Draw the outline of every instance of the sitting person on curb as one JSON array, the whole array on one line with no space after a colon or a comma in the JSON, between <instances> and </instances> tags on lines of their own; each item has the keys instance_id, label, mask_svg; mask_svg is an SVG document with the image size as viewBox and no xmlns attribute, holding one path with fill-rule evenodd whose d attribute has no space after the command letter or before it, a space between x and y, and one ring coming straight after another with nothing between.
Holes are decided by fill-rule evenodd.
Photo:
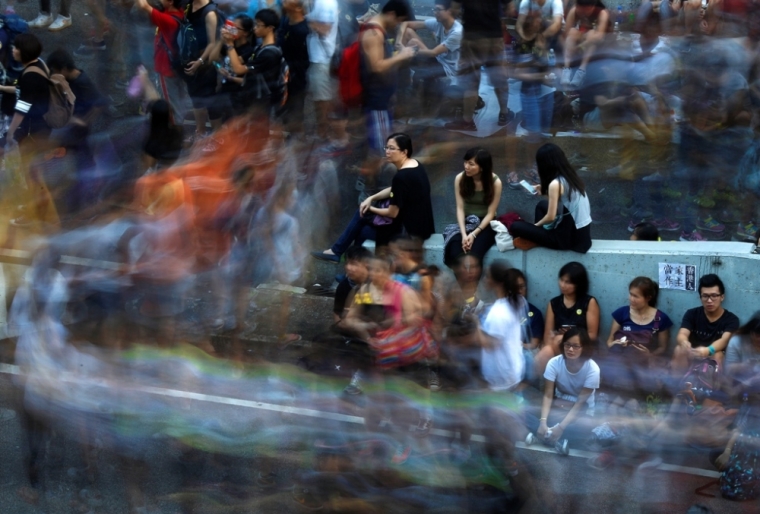
<instances>
[{"instance_id":1,"label":"sitting person on curb","mask_svg":"<svg viewBox=\"0 0 760 514\"><path fill-rule=\"evenodd\" d=\"M535 224L523 220L515 221L508 227L511 235L515 238L520 237L544 247L557 250L570 250L580 253L586 253L592 245L590 226L592 222L590 205L583 180L578 175L561 149L552 143L547 143L540 147L536 154L536 162L541 184L533 186L537 193L544 195L548 198L540 201L535 208Z\"/></svg>"},{"instance_id":2,"label":"sitting person on curb","mask_svg":"<svg viewBox=\"0 0 760 514\"><path fill-rule=\"evenodd\" d=\"M760 311L758 311L743 325L733 334L729 341L725 357L725 368L727 376L740 383L745 387L750 386L760 390Z\"/></svg>"},{"instance_id":3,"label":"sitting person on curb","mask_svg":"<svg viewBox=\"0 0 760 514\"><path fill-rule=\"evenodd\" d=\"M550 360L544 374L545 384L542 405L539 419L535 419L535 415L528 415L528 427L532 432L525 441L531 445L537 438L547 444L553 444L559 454L569 454L567 436L586 438L594 423L583 423L584 418L593 418L595 411L595 391L600 385L600 368L592 358L594 344L585 330L574 327L564 333L561 344L561 354Z\"/></svg>"},{"instance_id":4,"label":"sitting person on curb","mask_svg":"<svg viewBox=\"0 0 760 514\"><path fill-rule=\"evenodd\" d=\"M701 277L697 288L703 306L687 310L683 317L681 327L677 335L677 345L674 351L671 367L676 376L680 377L689 367L692 361L703 359L714 359L722 364L724 352L732 335L739 327L740 323L738 317L721 306L725 296L725 287L721 279L716 274L709 274Z\"/></svg>"},{"instance_id":5,"label":"sitting person on curb","mask_svg":"<svg viewBox=\"0 0 760 514\"><path fill-rule=\"evenodd\" d=\"M457 218L457 224L448 225L444 231L444 263L451 266L461 254L472 253L482 262L487 252L495 243L495 232L490 228L490 223L495 217L501 197L502 187L501 181L493 172L493 164L491 154L485 149L476 147L468 150L464 156L464 170L457 175L454 182Z\"/></svg>"},{"instance_id":6,"label":"sitting person on curb","mask_svg":"<svg viewBox=\"0 0 760 514\"><path fill-rule=\"evenodd\" d=\"M575 327L582 328L593 342L598 338L600 314L599 305L596 299L588 294L589 286L588 274L584 266L577 262L571 262L564 265L559 272L559 286L561 294L551 299L546 309L546 320L543 338L543 346L535 357L535 371L537 376L542 376L548 361L560 353L560 344L566 332Z\"/></svg>"}]
</instances>

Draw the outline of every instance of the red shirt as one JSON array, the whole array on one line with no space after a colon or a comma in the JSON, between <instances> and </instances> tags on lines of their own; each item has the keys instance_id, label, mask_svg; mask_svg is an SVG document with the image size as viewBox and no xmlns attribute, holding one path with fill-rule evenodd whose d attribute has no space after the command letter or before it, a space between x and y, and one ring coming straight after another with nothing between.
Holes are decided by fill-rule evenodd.
<instances>
[{"instance_id":1,"label":"red shirt","mask_svg":"<svg viewBox=\"0 0 760 514\"><path fill-rule=\"evenodd\" d=\"M170 59L167 50L167 45L175 56L179 53L176 41L180 25L178 20L184 18L184 13L180 11L173 11L169 13L162 12L154 8L151 12L150 17L151 21L157 28L154 44L154 67L156 72L161 75L167 77L171 77L175 76L175 72L171 65Z\"/></svg>"}]
</instances>

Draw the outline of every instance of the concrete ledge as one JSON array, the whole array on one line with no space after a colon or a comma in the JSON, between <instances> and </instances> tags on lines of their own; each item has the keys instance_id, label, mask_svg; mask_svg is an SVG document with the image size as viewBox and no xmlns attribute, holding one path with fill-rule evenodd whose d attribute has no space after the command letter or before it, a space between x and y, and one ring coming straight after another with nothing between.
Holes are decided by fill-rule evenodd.
<instances>
[{"instance_id":1,"label":"concrete ledge","mask_svg":"<svg viewBox=\"0 0 760 514\"><path fill-rule=\"evenodd\" d=\"M595 240L587 255L537 248L527 251L515 250L501 253L495 246L485 256L485 265L497 259L503 259L526 274L529 285L529 301L544 310L550 299L558 294L557 275L561 266L570 261L578 261L588 269L591 283L590 292L599 302L601 309L601 339L606 340L611 326L611 312L628 303L628 283L637 276L646 276L658 281L658 263L665 262L696 265L698 276L710 273L717 273L727 286L724 307L737 315L743 323L756 311L760 309L760 255L751 254L753 245L749 243L727 242L662 242L603 240ZM657 306L673 320L675 326L670 335L673 341L685 310L700 305L697 293L662 288ZM427 263L443 266L443 236L435 233L425 244ZM366 246L374 248L374 242L367 242Z\"/></svg>"}]
</instances>

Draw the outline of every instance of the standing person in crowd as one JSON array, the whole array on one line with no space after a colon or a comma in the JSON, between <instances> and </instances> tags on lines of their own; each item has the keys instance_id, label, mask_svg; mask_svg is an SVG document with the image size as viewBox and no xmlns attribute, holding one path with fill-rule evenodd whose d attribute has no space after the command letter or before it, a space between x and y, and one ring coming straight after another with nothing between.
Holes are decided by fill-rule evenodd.
<instances>
[{"instance_id":1,"label":"standing person in crowd","mask_svg":"<svg viewBox=\"0 0 760 514\"><path fill-rule=\"evenodd\" d=\"M330 63L336 48L338 28L338 17L339 9L337 0L315 0L313 9L307 14L307 20L311 31L307 38L307 42L309 58L308 78L309 88L314 104L316 119L317 136L323 139L328 136L328 116L337 86L335 79L330 74Z\"/></svg>"},{"instance_id":2,"label":"standing person in crowd","mask_svg":"<svg viewBox=\"0 0 760 514\"><path fill-rule=\"evenodd\" d=\"M405 232L424 241L435 232L430 194L430 184L424 166L412 157L412 141L406 134L396 133L388 137L385 149L388 162L399 170L394 176L390 187L386 188L364 200L339 239L329 250L311 252L312 256L320 260L339 262L340 257L351 244L359 245L368 239L375 239L377 247L386 246L395 235ZM379 217L385 217L379 225L375 221ZM386 206L377 205L373 206L374 201Z\"/></svg>"},{"instance_id":3,"label":"standing person in crowd","mask_svg":"<svg viewBox=\"0 0 760 514\"><path fill-rule=\"evenodd\" d=\"M599 305L596 299L588 294L589 286L588 274L584 266L577 262L569 262L562 267L559 272L559 286L561 294L551 299L547 307L545 328L543 338L543 346L535 358L535 369L538 376L542 375L548 361L560 353L560 344L565 333L573 327L582 328L592 341L596 341L599 333L600 319L600 312Z\"/></svg>"},{"instance_id":4,"label":"standing person in crowd","mask_svg":"<svg viewBox=\"0 0 760 514\"><path fill-rule=\"evenodd\" d=\"M36 18L28 22L30 28L43 28L47 27L49 31L56 32L71 26L72 22L70 12L71 0L60 0L59 14L53 18L51 7L51 0L39 0L39 13Z\"/></svg>"},{"instance_id":5,"label":"standing person in crowd","mask_svg":"<svg viewBox=\"0 0 760 514\"><path fill-rule=\"evenodd\" d=\"M725 296L725 287L721 279L715 274L708 274L700 277L697 290L703 306L687 310L683 317L682 323L676 339L677 345L674 351L671 368L675 376L681 377L692 361L703 359L714 359L722 364L724 352L733 333L737 331L740 325L738 317L721 306Z\"/></svg>"},{"instance_id":6,"label":"standing person in crowd","mask_svg":"<svg viewBox=\"0 0 760 514\"><path fill-rule=\"evenodd\" d=\"M444 97L454 94L460 94L457 88L458 83L457 68L459 61L462 37L462 25L454 16L451 9L451 0L436 0L433 10L434 14L434 19L406 22L400 30L405 45L413 44L420 49L412 64L414 71L414 81L422 87L421 108L424 114L429 112L427 105L435 106L439 104ZM433 33L436 45L429 49L414 31L424 28Z\"/></svg>"},{"instance_id":7,"label":"standing person in crowd","mask_svg":"<svg viewBox=\"0 0 760 514\"><path fill-rule=\"evenodd\" d=\"M545 247L558 250L570 250L580 253L586 253L592 245L590 226L592 221L589 201L583 180L579 177L562 150L553 143L547 143L537 150L536 161L540 184L533 187L540 193L548 198L539 202L535 210L535 225L524 221L516 221L508 228L512 237L521 237Z\"/></svg>"},{"instance_id":8,"label":"standing person in crowd","mask_svg":"<svg viewBox=\"0 0 760 514\"><path fill-rule=\"evenodd\" d=\"M91 126L107 106L107 101L90 78L86 72L77 67L70 53L62 49L57 49L48 56L47 63L51 74L59 74L65 78L75 98L73 115L87 125Z\"/></svg>"},{"instance_id":9,"label":"standing person in crowd","mask_svg":"<svg viewBox=\"0 0 760 514\"><path fill-rule=\"evenodd\" d=\"M310 64L310 56L307 41L310 34L309 26L305 16L304 0L285 0L283 4L283 17L277 35L277 44L282 50L283 56L288 65L289 71L288 94L284 125L287 132L299 134L303 134L303 119L305 115L304 108L307 91L307 75Z\"/></svg>"},{"instance_id":10,"label":"standing person in crowd","mask_svg":"<svg viewBox=\"0 0 760 514\"><path fill-rule=\"evenodd\" d=\"M463 35L459 67L459 72L464 93L463 98L463 118L446 124L446 128L452 130L476 131L477 127L473 119L476 108L482 68L484 67L494 88L499 106L498 125L505 126L514 118L514 113L508 110L508 88L503 33L504 29L502 20L504 7L509 4L509 0L461 0L453 2L454 11L461 14L463 29Z\"/></svg>"},{"instance_id":11,"label":"standing person in crowd","mask_svg":"<svg viewBox=\"0 0 760 514\"><path fill-rule=\"evenodd\" d=\"M495 242L495 232L490 228L490 223L495 217L501 197L502 187L501 181L493 172L492 156L486 149L476 147L468 150L464 156L464 170L455 177L454 186L456 202L457 224L449 225L444 229L444 263L450 266L461 253L472 253L482 262L485 255Z\"/></svg>"},{"instance_id":12,"label":"standing person in crowd","mask_svg":"<svg viewBox=\"0 0 760 514\"><path fill-rule=\"evenodd\" d=\"M183 77L178 76L178 70L174 67L179 55L179 49L177 43L177 36L184 13L181 8L183 0L161 0L162 10L155 9L145 0L137 0L137 7L148 13L152 24L157 27L154 43L154 69L158 76L160 91L164 99L168 101L172 108L174 122L178 124L184 121L187 98L187 87Z\"/></svg>"},{"instance_id":13,"label":"standing person in crowd","mask_svg":"<svg viewBox=\"0 0 760 514\"><path fill-rule=\"evenodd\" d=\"M578 91L584 84L587 67L591 57L598 47L602 45L607 35L611 30L610 14L601 0L577 0L575 6L569 10L566 17L564 67L561 77L561 86ZM579 52L583 52L578 70L573 74L571 67Z\"/></svg>"},{"instance_id":14,"label":"standing person in crowd","mask_svg":"<svg viewBox=\"0 0 760 514\"><path fill-rule=\"evenodd\" d=\"M253 33L254 22L247 14L238 14L232 18L232 26L225 25L220 32L220 39L215 46L209 57L211 61L217 64L218 82L216 94L213 101L208 106L209 117L214 125L224 123L237 113L232 110L231 96L241 91L246 74L239 75L235 73L231 64L232 60L231 54L234 49L235 60L238 65L244 65L253 54L254 50L251 41Z\"/></svg>"},{"instance_id":15,"label":"standing person in crowd","mask_svg":"<svg viewBox=\"0 0 760 514\"><path fill-rule=\"evenodd\" d=\"M398 28L410 15L409 6L402 0L389 0L383 7L381 13L370 18L359 34L362 56L360 67L360 78L364 94L362 107L365 111L369 152L369 156L363 167L363 173L376 174L382 160L384 146L392 127L391 100L397 89L397 69L401 64L409 61L416 53L416 47L410 46L402 47L395 55L389 39L394 37Z\"/></svg>"},{"instance_id":16,"label":"standing person in crowd","mask_svg":"<svg viewBox=\"0 0 760 514\"><path fill-rule=\"evenodd\" d=\"M252 119L260 126L261 134L268 134L270 121L274 106L279 104L281 97L277 86L280 74L282 55L282 51L276 44L275 34L280 22L277 13L271 9L262 9L256 13L254 21L254 35L260 42L243 64L239 58L232 36L228 31L223 33L224 42L230 61L231 71L238 76L245 77L242 90L231 94L231 101L233 112L238 113L248 112Z\"/></svg>"},{"instance_id":17,"label":"standing person in crowd","mask_svg":"<svg viewBox=\"0 0 760 514\"><path fill-rule=\"evenodd\" d=\"M41 175L31 173L32 162L36 155L46 152L50 147L50 139L51 129L43 117L48 111L50 99L49 70L40 57L43 48L38 38L30 33L15 36L12 49L13 58L23 66L23 71L15 86L0 86L0 90L4 93L17 94L15 109L6 137L6 153L12 150L17 144L20 157L20 174L26 182L27 191L17 193L26 200L25 211L11 221L13 225L21 226L37 221L45 222L50 226L58 226L59 220L52 197Z\"/></svg>"},{"instance_id":18,"label":"standing person in crowd","mask_svg":"<svg viewBox=\"0 0 760 514\"><path fill-rule=\"evenodd\" d=\"M544 441L554 444L558 452L566 455L569 451L567 437L587 438L592 426L595 413L595 390L599 388L601 375L600 368L592 358L594 343L583 328L571 327L562 337L560 348L561 354L550 360L543 375L545 380L544 393L539 420L529 417L528 428ZM535 440L530 434L527 440L529 444Z\"/></svg>"},{"instance_id":19,"label":"standing person in crowd","mask_svg":"<svg viewBox=\"0 0 760 514\"><path fill-rule=\"evenodd\" d=\"M216 74L215 69L211 62L210 55L215 46L220 23L213 0L193 0L185 9L186 18L193 28L200 54L194 57L183 70L189 96L192 101L196 127L194 139L205 137L206 133L206 124L209 120L207 107L214 95L216 86ZM221 122L217 120L216 126L212 125L212 129L217 129Z\"/></svg>"}]
</instances>

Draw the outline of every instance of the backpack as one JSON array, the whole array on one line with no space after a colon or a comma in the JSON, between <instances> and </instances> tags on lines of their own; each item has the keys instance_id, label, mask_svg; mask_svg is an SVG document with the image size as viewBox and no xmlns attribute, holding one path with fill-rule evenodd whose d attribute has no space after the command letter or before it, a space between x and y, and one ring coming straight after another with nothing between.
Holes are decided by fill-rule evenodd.
<instances>
[{"instance_id":1,"label":"backpack","mask_svg":"<svg viewBox=\"0 0 760 514\"><path fill-rule=\"evenodd\" d=\"M365 24L360 27L358 38L343 50L338 67L338 74L339 90L340 96L344 104L348 107L356 107L361 105L363 100L363 86L361 80L361 62L362 58L361 39L361 34L366 31L376 28L380 30L385 36L385 32L379 25L373 24Z\"/></svg>"},{"instance_id":2,"label":"backpack","mask_svg":"<svg viewBox=\"0 0 760 514\"><path fill-rule=\"evenodd\" d=\"M718 365L716 361L712 359L704 359L694 363L681 380L679 384L679 390L686 403L690 405L700 404L704 398L709 398L720 389L720 385L718 373Z\"/></svg>"},{"instance_id":3,"label":"backpack","mask_svg":"<svg viewBox=\"0 0 760 514\"><path fill-rule=\"evenodd\" d=\"M200 47L198 35L196 34L195 29L189 19L192 2L189 2L185 10L185 18L180 21L180 26L177 35L177 39L178 55L172 65L176 68L184 68L191 62L197 60L200 55L202 55L204 49ZM226 16L221 11L215 3L212 1L200 9L203 13L204 19L209 9L213 10L217 16L217 37L219 36L220 28L225 24Z\"/></svg>"},{"instance_id":4,"label":"backpack","mask_svg":"<svg viewBox=\"0 0 760 514\"><path fill-rule=\"evenodd\" d=\"M167 41L162 33L159 42L164 49L168 57L170 65L177 71L180 67L178 45L177 41ZM179 36L179 32L183 25L183 18L181 18L172 14L168 14L177 21L179 28L177 34L177 39Z\"/></svg>"},{"instance_id":5,"label":"backpack","mask_svg":"<svg viewBox=\"0 0 760 514\"><path fill-rule=\"evenodd\" d=\"M266 86L265 90L269 92L271 104L282 108L286 103L288 98L288 86L290 75L289 67L283 55L280 47L275 45L269 45L262 48L261 51L271 48L279 53L280 57L280 67L276 84L271 84L263 79L262 81Z\"/></svg>"},{"instance_id":6,"label":"backpack","mask_svg":"<svg viewBox=\"0 0 760 514\"><path fill-rule=\"evenodd\" d=\"M74 107L76 98L65 78L61 74L50 75L38 67L31 67L23 71L22 75L28 71L42 75L47 81L49 85L49 104L47 112L43 115L43 119L51 129L57 129L62 128L68 124L73 117Z\"/></svg>"}]
</instances>

